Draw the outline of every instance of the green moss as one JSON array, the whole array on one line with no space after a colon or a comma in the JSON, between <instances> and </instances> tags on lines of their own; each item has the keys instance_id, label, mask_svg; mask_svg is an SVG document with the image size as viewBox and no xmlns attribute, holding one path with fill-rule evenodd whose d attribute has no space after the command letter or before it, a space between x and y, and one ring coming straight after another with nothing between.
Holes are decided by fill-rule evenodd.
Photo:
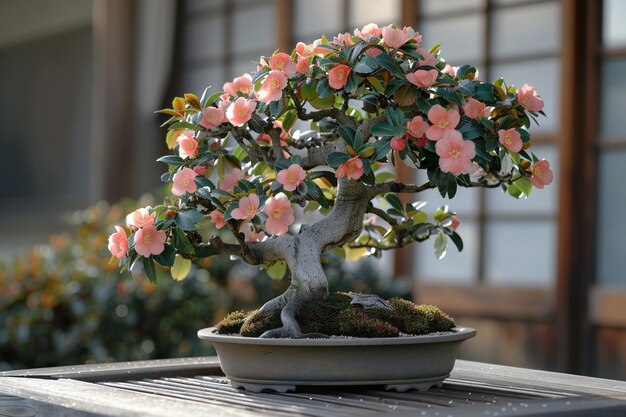
<instances>
[{"instance_id":1,"label":"green moss","mask_svg":"<svg viewBox=\"0 0 626 417\"><path fill-rule=\"evenodd\" d=\"M338 335L345 336L373 338L371 337L395 337L399 336L399 330L388 322L369 316L368 311L358 307L354 307L343 310L339 314L340 331Z\"/></svg>"},{"instance_id":2,"label":"green moss","mask_svg":"<svg viewBox=\"0 0 626 417\"><path fill-rule=\"evenodd\" d=\"M340 335L341 331L340 320L339 316L342 310L350 309L351 297L346 293L338 292L330 294L324 299L312 305L307 307L300 312L296 318L304 333L319 333L329 335Z\"/></svg>"},{"instance_id":3,"label":"green moss","mask_svg":"<svg viewBox=\"0 0 626 417\"><path fill-rule=\"evenodd\" d=\"M246 319L241 328L240 335L247 337L258 337L268 330L280 327L282 326L280 315L280 309L263 313L256 311L252 312Z\"/></svg>"},{"instance_id":4,"label":"green moss","mask_svg":"<svg viewBox=\"0 0 626 417\"><path fill-rule=\"evenodd\" d=\"M241 328L250 312L245 312L243 310L230 313L215 326L218 334L237 334L241 332Z\"/></svg>"},{"instance_id":5,"label":"green moss","mask_svg":"<svg viewBox=\"0 0 626 417\"><path fill-rule=\"evenodd\" d=\"M400 333L420 335L451 330L455 325L454 321L437 307L428 305L417 305L409 301L398 298L387 300L395 309L365 309L350 304L352 299L347 293L338 292L332 294L317 303L303 309L296 318L301 327L303 333L319 333L328 335L362 337L397 337ZM220 334L238 333L248 337L258 337L266 331L281 326L280 311L261 313L257 311L246 313L239 311L230 314L216 326Z\"/></svg>"}]
</instances>

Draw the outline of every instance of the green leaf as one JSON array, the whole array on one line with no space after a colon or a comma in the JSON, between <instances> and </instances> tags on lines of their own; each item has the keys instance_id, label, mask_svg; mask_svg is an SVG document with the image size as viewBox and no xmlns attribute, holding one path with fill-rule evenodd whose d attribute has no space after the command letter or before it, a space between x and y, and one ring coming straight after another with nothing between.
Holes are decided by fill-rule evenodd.
<instances>
[{"instance_id":1,"label":"green leaf","mask_svg":"<svg viewBox=\"0 0 626 417\"><path fill-rule=\"evenodd\" d=\"M401 201L398 196L392 193L386 193L384 197L391 205L391 206L395 208L402 213L403 211L403 206Z\"/></svg>"},{"instance_id":2,"label":"green leaf","mask_svg":"<svg viewBox=\"0 0 626 417\"><path fill-rule=\"evenodd\" d=\"M155 255L154 258L159 264L166 267L170 267L173 265L176 252L175 248L171 244L167 243L165 245L164 251L158 255Z\"/></svg>"},{"instance_id":3,"label":"green leaf","mask_svg":"<svg viewBox=\"0 0 626 417\"><path fill-rule=\"evenodd\" d=\"M270 70L268 69L264 69L262 70L261 70L256 73L255 74L252 79L252 84L254 84L267 74L268 74Z\"/></svg>"},{"instance_id":4,"label":"green leaf","mask_svg":"<svg viewBox=\"0 0 626 417\"><path fill-rule=\"evenodd\" d=\"M428 219L428 215L425 211L421 210L418 210L411 214L411 218L413 222L414 226L421 223L425 223Z\"/></svg>"},{"instance_id":5,"label":"green leaf","mask_svg":"<svg viewBox=\"0 0 626 417\"><path fill-rule=\"evenodd\" d=\"M180 255L176 255L173 265L170 271L172 278L177 281L181 281L186 278L189 273L191 269L192 262L188 259L184 258Z\"/></svg>"},{"instance_id":6,"label":"green leaf","mask_svg":"<svg viewBox=\"0 0 626 417\"><path fill-rule=\"evenodd\" d=\"M458 252L462 252L463 248L463 242L461 238L456 232L452 232L449 236L457 248Z\"/></svg>"},{"instance_id":7,"label":"green leaf","mask_svg":"<svg viewBox=\"0 0 626 417\"><path fill-rule=\"evenodd\" d=\"M351 128L345 125L342 125L338 127L337 131L342 138L346 143L354 148L355 146L354 141L356 132Z\"/></svg>"},{"instance_id":8,"label":"green leaf","mask_svg":"<svg viewBox=\"0 0 626 417\"><path fill-rule=\"evenodd\" d=\"M474 95L475 91L474 81L470 80L462 80L459 84L459 93L460 93L465 96Z\"/></svg>"},{"instance_id":9,"label":"green leaf","mask_svg":"<svg viewBox=\"0 0 626 417\"><path fill-rule=\"evenodd\" d=\"M246 151L239 145L237 145L235 149L233 151L233 156L239 160L239 161L243 161L248 155Z\"/></svg>"},{"instance_id":10,"label":"green leaf","mask_svg":"<svg viewBox=\"0 0 626 417\"><path fill-rule=\"evenodd\" d=\"M222 91L217 91L210 95L204 102L203 107L205 108L209 106L214 104L217 100L224 92Z\"/></svg>"},{"instance_id":11,"label":"green leaf","mask_svg":"<svg viewBox=\"0 0 626 417\"><path fill-rule=\"evenodd\" d=\"M330 204L324 195L322 190L317 184L312 181L306 181L305 183L307 188L307 192L321 207L325 208L329 208Z\"/></svg>"},{"instance_id":12,"label":"green leaf","mask_svg":"<svg viewBox=\"0 0 626 417\"><path fill-rule=\"evenodd\" d=\"M456 76L459 79L466 79L464 78L469 77L473 74L474 76L476 73L476 68L467 64L463 64L457 69Z\"/></svg>"},{"instance_id":13,"label":"green leaf","mask_svg":"<svg viewBox=\"0 0 626 417\"><path fill-rule=\"evenodd\" d=\"M175 220L178 227L184 230L196 230L197 224L203 220L203 216L195 209L186 209L178 212L175 217Z\"/></svg>"},{"instance_id":14,"label":"green leaf","mask_svg":"<svg viewBox=\"0 0 626 417\"><path fill-rule=\"evenodd\" d=\"M364 54L359 62L354 66L353 71L360 74L369 74L373 72L377 69L379 64L375 57L365 54Z\"/></svg>"},{"instance_id":15,"label":"green leaf","mask_svg":"<svg viewBox=\"0 0 626 417\"><path fill-rule=\"evenodd\" d=\"M375 142L374 145L376 151L372 159L375 161L379 161L383 159L387 156L391 149L391 139L383 139Z\"/></svg>"},{"instance_id":16,"label":"green leaf","mask_svg":"<svg viewBox=\"0 0 626 417\"><path fill-rule=\"evenodd\" d=\"M358 87L359 81L359 79L357 75L353 73L351 73L348 77L348 78L344 87L343 88L346 92L350 93L354 91Z\"/></svg>"},{"instance_id":17,"label":"green leaf","mask_svg":"<svg viewBox=\"0 0 626 417\"><path fill-rule=\"evenodd\" d=\"M318 97L316 90L316 85L313 81L313 79L310 79L310 83L308 79L307 82L303 83L301 89L302 98L305 100L309 101L314 99Z\"/></svg>"},{"instance_id":18,"label":"green leaf","mask_svg":"<svg viewBox=\"0 0 626 417\"><path fill-rule=\"evenodd\" d=\"M454 197L456 193L457 189L456 178L453 174L449 173L443 173L439 176L437 185L439 191L441 195L445 198L447 193L449 199Z\"/></svg>"},{"instance_id":19,"label":"green leaf","mask_svg":"<svg viewBox=\"0 0 626 417\"><path fill-rule=\"evenodd\" d=\"M173 243L178 252L188 255L194 255L195 250L193 246L187 237L183 230L176 228L173 234Z\"/></svg>"},{"instance_id":20,"label":"green leaf","mask_svg":"<svg viewBox=\"0 0 626 417\"><path fill-rule=\"evenodd\" d=\"M378 123L372 127L371 132L372 135L382 137L400 137L404 135L407 131L406 127L402 126L395 126L390 124L382 123Z\"/></svg>"},{"instance_id":21,"label":"green leaf","mask_svg":"<svg viewBox=\"0 0 626 417\"><path fill-rule=\"evenodd\" d=\"M295 124L298 119L296 110L293 109L286 112L285 113L283 117L283 123L282 121L283 128L285 131L289 131Z\"/></svg>"},{"instance_id":22,"label":"green leaf","mask_svg":"<svg viewBox=\"0 0 626 417\"><path fill-rule=\"evenodd\" d=\"M275 161L274 167L277 173L278 172L285 169L292 165L292 161L288 159L281 157Z\"/></svg>"},{"instance_id":23,"label":"green leaf","mask_svg":"<svg viewBox=\"0 0 626 417\"><path fill-rule=\"evenodd\" d=\"M441 86L436 88L436 95L448 101L448 102L462 106L462 99L460 95L453 89L449 87L441 87Z\"/></svg>"},{"instance_id":24,"label":"green leaf","mask_svg":"<svg viewBox=\"0 0 626 417\"><path fill-rule=\"evenodd\" d=\"M396 180L396 176L395 173L386 171L382 171L378 173L377 173L375 177L377 183L383 183L383 182Z\"/></svg>"},{"instance_id":25,"label":"green leaf","mask_svg":"<svg viewBox=\"0 0 626 417\"><path fill-rule=\"evenodd\" d=\"M178 129L182 128L191 130L196 131L200 130L200 127L188 122L181 121L173 124L169 127L170 131L172 129Z\"/></svg>"},{"instance_id":26,"label":"green leaf","mask_svg":"<svg viewBox=\"0 0 626 417\"><path fill-rule=\"evenodd\" d=\"M406 119L402 111L393 107L388 107L386 110L386 117L390 124L396 127L406 127ZM406 133L406 128L405 131Z\"/></svg>"},{"instance_id":27,"label":"green leaf","mask_svg":"<svg viewBox=\"0 0 626 417\"><path fill-rule=\"evenodd\" d=\"M486 83L475 83L475 98L486 103L487 104L491 104L495 102L495 91L493 85Z\"/></svg>"},{"instance_id":28,"label":"green leaf","mask_svg":"<svg viewBox=\"0 0 626 417\"><path fill-rule=\"evenodd\" d=\"M156 162L160 162L165 163L169 165L180 166L184 163L184 161L181 157L174 155L168 155L158 158Z\"/></svg>"},{"instance_id":29,"label":"green leaf","mask_svg":"<svg viewBox=\"0 0 626 417\"><path fill-rule=\"evenodd\" d=\"M204 177L200 176L197 176L194 180L194 181L200 189L201 188L205 188L214 189L216 188L214 183L208 179Z\"/></svg>"},{"instance_id":30,"label":"green leaf","mask_svg":"<svg viewBox=\"0 0 626 417\"><path fill-rule=\"evenodd\" d=\"M447 245L448 247L447 236L442 232L441 232L437 234L434 245L434 250L435 256L440 260L444 258L447 252Z\"/></svg>"},{"instance_id":31,"label":"green leaf","mask_svg":"<svg viewBox=\"0 0 626 417\"><path fill-rule=\"evenodd\" d=\"M525 177L521 177L520 179L516 180L513 184L518 187L521 192L526 196L529 197L531 193L532 189L532 183L529 178Z\"/></svg>"},{"instance_id":32,"label":"green leaf","mask_svg":"<svg viewBox=\"0 0 626 417\"><path fill-rule=\"evenodd\" d=\"M278 261L267 267L267 272L269 276L273 279L282 279L285 275L287 271L287 265L285 261Z\"/></svg>"},{"instance_id":33,"label":"green leaf","mask_svg":"<svg viewBox=\"0 0 626 417\"><path fill-rule=\"evenodd\" d=\"M350 157L347 153L341 152L333 152L327 156L327 161L328 165L334 168L336 168L350 159Z\"/></svg>"},{"instance_id":34,"label":"green leaf","mask_svg":"<svg viewBox=\"0 0 626 417\"><path fill-rule=\"evenodd\" d=\"M270 115L275 118L278 118L282 113L285 107L284 102L282 99L281 99L270 102L268 107L270 112Z\"/></svg>"},{"instance_id":35,"label":"green leaf","mask_svg":"<svg viewBox=\"0 0 626 417\"><path fill-rule=\"evenodd\" d=\"M142 262L143 260L143 267L144 271L149 279L151 283L156 283L156 270L154 262L152 258L148 257L143 257Z\"/></svg>"},{"instance_id":36,"label":"green leaf","mask_svg":"<svg viewBox=\"0 0 626 417\"><path fill-rule=\"evenodd\" d=\"M403 45L400 49L403 53L414 58L418 60L424 60L424 56L418 52L417 51L414 46L407 45Z\"/></svg>"},{"instance_id":37,"label":"green leaf","mask_svg":"<svg viewBox=\"0 0 626 417\"><path fill-rule=\"evenodd\" d=\"M381 66L397 77L404 78L405 74L401 67L397 63L391 56L384 52L376 55L376 60L380 66Z\"/></svg>"},{"instance_id":38,"label":"green leaf","mask_svg":"<svg viewBox=\"0 0 626 417\"><path fill-rule=\"evenodd\" d=\"M330 86L327 78L322 78L324 79L319 80L318 85L317 83L316 91L318 94L319 98L327 98L333 96L334 93Z\"/></svg>"},{"instance_id":39,"label":"green leaf","mask_svg":"<svg viewBox=\"0 0 626 417\"><path fill-rule=\"evenodd\" d=\"M508 194L515 198L519 199L523 194L521 190L514 184L509 184L507 190Z\"/></svg>"}]
</instances>

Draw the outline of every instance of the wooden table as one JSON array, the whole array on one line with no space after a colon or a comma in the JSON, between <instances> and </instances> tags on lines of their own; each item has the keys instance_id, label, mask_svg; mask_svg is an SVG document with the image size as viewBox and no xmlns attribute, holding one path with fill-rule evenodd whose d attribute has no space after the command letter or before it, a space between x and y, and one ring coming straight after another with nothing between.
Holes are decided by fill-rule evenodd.
<instances>
[{"instance_id":1,"label":"wooden table","mask_svg":"<svg viewBox=\"0 0 626 417\"><path fill-rule=\"evenodd\" d=\"M233 389L221 372L217 357L190 358L23 370L0 373L0 416L22 417L43 416L47 417L74 416L219 416L409 416L441 417L554 416L626 416L626 382L523 369L458 360L450 378L444 382L443 387L424 392L413 391L402 393L382 391L376 387L304 388L289 394L253 393Z\"/></svg>"}]
</instances>

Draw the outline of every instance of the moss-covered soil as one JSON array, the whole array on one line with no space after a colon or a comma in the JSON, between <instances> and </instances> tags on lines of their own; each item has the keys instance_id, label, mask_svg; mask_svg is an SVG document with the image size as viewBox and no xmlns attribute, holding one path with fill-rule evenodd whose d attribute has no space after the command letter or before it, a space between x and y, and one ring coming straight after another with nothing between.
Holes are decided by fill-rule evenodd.
<instances>
[{"instance_id":1,"label":"moss-covered soil","mask_svg":"<svg viewBox=\"0 0 626 417\"><path fill-rule=\"evenodd\" d=\"M352 299L348 293L338 292L330 295L317 303L303 309L297 316L297 320L304 334L335 336L368 337L397 337L401 334L420 335L437 332L450 331L455 325L453 319L434 306L424 305L417 305L409 301L397 298L388 299L393 309L376 308L364 309L360 306L351 304ZM281 326L280 310L265 313L237 311L229 314L215 326L219 334L238 334L248 337L258 337L266 331Z\"/></svg>"}]
</instances>

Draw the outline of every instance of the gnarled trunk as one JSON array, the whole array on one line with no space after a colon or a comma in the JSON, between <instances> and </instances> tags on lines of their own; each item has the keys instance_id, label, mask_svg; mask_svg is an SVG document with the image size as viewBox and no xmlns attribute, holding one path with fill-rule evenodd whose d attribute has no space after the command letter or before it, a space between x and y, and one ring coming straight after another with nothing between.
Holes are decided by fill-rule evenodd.
<instances>
[{"instance_id":1,"label":"gnarled trunk","mask_svg":"<svg viewBox=\"0 0 626 417\"><path fill-rule=\"evenodd\" d=\"M328 216L312 225L297 236L286 235L251 247L261 259L285 259L291 275L291 283L288 289L278 297L268 302L261 308L263 312L280 309L283 327L266 332L262 337L303 337L302 331L295 319L296 314L305 306L323 298L328 294L328 283L320 261L321 252L345 244L355 239L361 231L363 219L370 197L366 186L359 182L343 179L338 183L338 192L333 209Z\"/></svg>"}]
</instances>

